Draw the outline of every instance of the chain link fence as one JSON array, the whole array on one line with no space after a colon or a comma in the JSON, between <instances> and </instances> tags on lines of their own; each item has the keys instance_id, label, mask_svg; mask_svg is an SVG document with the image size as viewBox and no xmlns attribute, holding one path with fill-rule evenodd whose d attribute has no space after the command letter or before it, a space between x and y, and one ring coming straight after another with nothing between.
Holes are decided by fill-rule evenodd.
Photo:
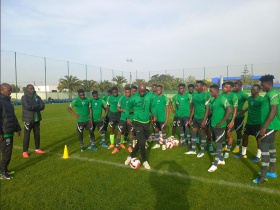
<instances>
[{"instance_id":1,"label":"chain link fence","mask_svg":"<svg viewBox=\"0 0 280 210\"><path fill-rule=\"evenodd\" d=\"M260 76L266 74L271 74L275 76L275 83L280 84L280 62L276 63L256 64L231 65L211 67L189 68L176 69L172 70L148 71L131 70L130 76L128 69L122 71L110 69L83 64L74 63L69 61L64 61L43 57L27 55L20 53L1 50L1 68L0 83L11 83L13 90L12 97L16 100L20 99L26 86L30 84L34 85L37 92L43 99L53 98L58 99L75 98L77 89L83 88L86 92L86 96L91 96L90 90L98 90L103 96L109 88L115 85L123 86L135 85L142 81L150 85L157 82L159 77L170 76L171 80L169 86L166 86L169 91L165 94L171 94L176 93L176 88L179 82L183 82L187 84L192 80L204 80L215 83L221 83L221 80L235 79L240 78L246 67L250 76ZM131 78L131 84L129 84L129 77Z\"/></svg>"}]
</instances>

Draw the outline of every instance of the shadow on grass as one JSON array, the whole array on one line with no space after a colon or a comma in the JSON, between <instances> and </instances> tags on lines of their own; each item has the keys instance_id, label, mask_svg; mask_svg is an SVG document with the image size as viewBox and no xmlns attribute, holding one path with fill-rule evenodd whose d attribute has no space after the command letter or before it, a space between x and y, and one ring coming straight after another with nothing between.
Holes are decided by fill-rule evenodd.
<instances>
[{"instance_id":1,"label":"shadow on grass","mask_svg":"<svg viewBox=\"0 0 280 210\"><path fill-rule=\"evenodd\" d=\"M157 173L151 172L149 179L150 184L155 192L156 202L153 209L189 209L188 197L192 195L188 192L190 184L190 179L183 177L178 176L175 174L172 176L162 173ZM163 170L162 168L168 167L167 171L171 173L178 173L183 174L188 176L187 172L185 171L183 167L178 164L174 161L164 161L152 168L158 170Z\"/></svg>"},{"instance_id":2,"label":"shadow on grass","mask_svg":"<svg viewBox=\"0 0 280 210\"><path fill-rule=\"evenodd\" d=\"M260 170L258 171L257 171L253 168L251 164L252 164L251 160L247 158L248 159L239 158L242 160L240 160L252 173L252 178L253 180L256 176L258 172L262 170L261 169L260 167ZM253 154L248 151L247 152L247 156L253 156Z\"/></svg>"}]
</instances>

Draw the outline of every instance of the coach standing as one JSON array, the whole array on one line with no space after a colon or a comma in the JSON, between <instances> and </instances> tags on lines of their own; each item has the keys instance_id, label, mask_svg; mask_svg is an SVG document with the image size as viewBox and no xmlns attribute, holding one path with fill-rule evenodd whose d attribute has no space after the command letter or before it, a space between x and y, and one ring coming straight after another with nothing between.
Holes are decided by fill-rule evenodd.
<instances>
[{"instance_id":1,"label":"coach standing","mask_svg":"<svg viewBox=\"0 0 280 210\"><path fill-rule=\"evenodd\" d=\"M34 90L34 86L30 84L28 84L23 96L22 97L22 120L24 123L24 129L23 150L23 156L24 158L28 158L28 153L27 153L29 145L30 139L30 135L32 128L33 130L35 143L35 147L36 147L35 153L45 153L44 151L40 150L40 122L42 119L40 111L44 110L45 106L42 100L36 93Z\"/></svg>"},{"instance_id":2,"label":"coach standing","mask_svg":"<svg viewBox=\"0 0 280 210\"><path fill-rule=\"evenodd\" d=\"M3 83L0 87L1 92L0 97L0 146L2 154L2 158L0 166L1 171L1 175L0 178L9 180L13 178L10 175L14 173L14 171L9 171L8 168L7 168L11 159L12 150L13 146L13 141L14 133L16 132L18 133L18 137L21 137L21 128L15 115L14 111L13 102L11 102L10 97L12 90L11 86L7 83Z\"/></svg>"}]
</instances>

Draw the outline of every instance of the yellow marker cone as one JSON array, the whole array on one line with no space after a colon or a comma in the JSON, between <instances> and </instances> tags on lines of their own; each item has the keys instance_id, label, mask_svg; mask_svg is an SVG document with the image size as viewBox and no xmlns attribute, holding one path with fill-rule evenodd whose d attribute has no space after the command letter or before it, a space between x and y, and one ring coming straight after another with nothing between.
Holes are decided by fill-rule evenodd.
<instances>
[{"instance_id":1,"label":"yellow marker cone","mask_svg":"<svg viewBox=\"0 0 280 210\"><path fill-rule=\"evenodd\" d=\"M65 145L63 157L61 158L65 159L69 158L68 149L67 150L67 145Z\"/></svg>"}]
</instances>

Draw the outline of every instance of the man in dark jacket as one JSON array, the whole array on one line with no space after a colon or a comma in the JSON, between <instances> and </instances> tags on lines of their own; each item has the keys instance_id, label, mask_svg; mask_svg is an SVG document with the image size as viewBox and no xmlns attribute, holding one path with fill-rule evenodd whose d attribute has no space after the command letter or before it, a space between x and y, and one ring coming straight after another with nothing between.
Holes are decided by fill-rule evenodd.
<instances>
[{"instance_id":1,"label":"man in dark jacket","mask_svg":"<svg viewBox=\"0 0 280 210\"><path fill-rule=\"evenodd\" d=\"M6 83L2 83L0 87L1 92L0 97L0 147L2 154L2 159L0 164L1 174L0 179L5 179L9 180L13 178L10 175L14 173L14 171L9 171L7 167L8 166L11 159L12 150L13 146L13 137L15 132L17 132L19 138L20 136L21 138L21 128L15 115L14 110L13 104L10 99L10 94L11 96L12 89L10 85Z\"/></svg>"},{"instance_id":2,"label":"man in dark jacket","mask_svg":"<svg viewBox=\"0 0 280 210\"><path fill-rule=\"evenodd\" d=\"M24 158L28 158L28 153L27 153L29 145L30 139L30 135L32 128L33 130L35 143L35 147L36 147L35 153L45 153L44 151L40 150L40 122L42 119L40 111L44 110L45 106L42 100L36 93L34 90L34 86L29 84L26 89L23 96L22 97L22 120L24 123L24 129L23 150L23 156Z\"/></svg>"}]
</instances>

